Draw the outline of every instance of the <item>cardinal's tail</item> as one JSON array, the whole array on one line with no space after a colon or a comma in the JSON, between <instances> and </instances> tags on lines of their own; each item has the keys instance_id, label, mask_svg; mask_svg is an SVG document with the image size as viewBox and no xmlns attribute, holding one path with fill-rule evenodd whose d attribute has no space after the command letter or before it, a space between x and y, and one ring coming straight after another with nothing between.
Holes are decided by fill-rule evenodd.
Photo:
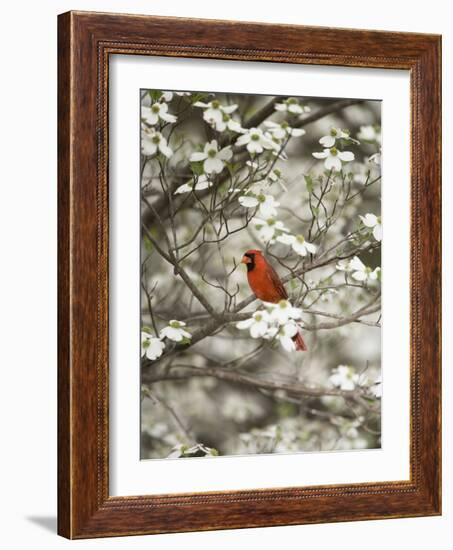
<instances>
[{"instance_id":1,"label":"cardinal's tail","mask_svg":"<svg viewBox=\"0 0 453 550\"><path fill-rule=\"evenodd\" d=\"M307 351L307 347L300 331L293 337L293 340L296 347L296 351Z\"/></svg>"}]
</instances>

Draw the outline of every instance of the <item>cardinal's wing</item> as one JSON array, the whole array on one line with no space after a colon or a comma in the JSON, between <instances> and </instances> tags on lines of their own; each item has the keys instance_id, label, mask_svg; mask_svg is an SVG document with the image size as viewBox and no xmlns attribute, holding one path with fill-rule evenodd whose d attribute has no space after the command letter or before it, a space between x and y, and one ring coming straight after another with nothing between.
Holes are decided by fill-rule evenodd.
<instances>
[{"instance_id":1,"label":"cardinal's wing","mask_svg":"<svg viewBox=\"0 0 453 550\"><path fill-rule=\"evenodd\" d=\"M281 297L281 299L287 299L288 295L286 290L278 274L272 266L268 262L266 271L273 286Z\"/></svg>"}]
</instances>

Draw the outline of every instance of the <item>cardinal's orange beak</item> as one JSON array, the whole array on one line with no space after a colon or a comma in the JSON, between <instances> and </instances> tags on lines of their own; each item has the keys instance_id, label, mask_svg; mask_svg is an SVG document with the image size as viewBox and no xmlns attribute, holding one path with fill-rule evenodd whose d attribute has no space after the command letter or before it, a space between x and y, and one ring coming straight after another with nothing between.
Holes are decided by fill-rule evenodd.
<instances>
[{"instance_id":1,"label":"cardinal's orange beak","mask_svg":"<svg viewBox=\"0 0 453 550\"><path fill-rule=\"evenodd\" d=\"M244 255L241 260L241 263L247 264L252 263L252 261L250 257Z\"/></svg>"}]
</instances>

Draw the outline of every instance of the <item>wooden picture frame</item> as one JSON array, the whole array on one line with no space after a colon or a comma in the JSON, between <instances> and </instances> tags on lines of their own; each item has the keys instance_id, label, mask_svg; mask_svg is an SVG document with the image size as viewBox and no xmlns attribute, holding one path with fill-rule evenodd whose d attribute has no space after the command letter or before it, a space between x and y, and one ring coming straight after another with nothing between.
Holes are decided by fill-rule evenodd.
<instances>
[{"instance_id":1,"label":"wooden picture frame","mask_svg":"<svg viewBox=\"0 0 453 550\"><path fill-rule=\"evenodd\" d=\"M441 38L435 35L326 28L80 12L60 14L58 24L59 65L58 140L59 324L58 369L58 533L69 538L78 538L283 525L436 515L441 514L441 330ZM411 120L411 382L410 481L359 484L148 496L109 497L109 451L108 398L109 376L108 196L108 116L109 58L111 54L205 58L410 70Z\"/></svg>"}]
</instances>

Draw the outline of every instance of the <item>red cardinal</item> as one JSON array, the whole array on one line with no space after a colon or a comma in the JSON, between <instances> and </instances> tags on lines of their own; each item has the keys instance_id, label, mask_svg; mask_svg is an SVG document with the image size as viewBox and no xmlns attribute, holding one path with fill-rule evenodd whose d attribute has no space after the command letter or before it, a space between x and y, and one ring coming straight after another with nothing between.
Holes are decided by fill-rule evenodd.
<instances>
[{"instance_id":1,"label":"red cardinal","mask_svg":"<svg viewBox=\"0 0 453 550\"><path fill-rule=\"evenodd\" d=\"M241 262L247 265L247 275L249 286L257 298L265 302L276 303L288 299L288 295L284 286L278 274L266 259L260 250L248 250L242 258ZM305 351L308 349L300 332L293 337L297 351Z\"/></svg>"}]
</instances>

